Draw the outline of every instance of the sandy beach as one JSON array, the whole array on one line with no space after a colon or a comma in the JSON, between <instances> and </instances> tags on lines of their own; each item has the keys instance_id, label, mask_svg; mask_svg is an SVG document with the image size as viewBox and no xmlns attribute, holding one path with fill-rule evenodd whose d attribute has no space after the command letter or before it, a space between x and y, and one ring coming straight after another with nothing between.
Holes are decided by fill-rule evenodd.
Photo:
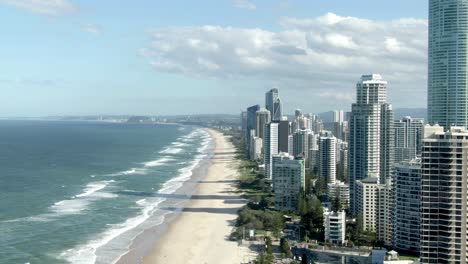
<instances>
[{"instance_id":1,"label":"sandy beach","mask_svg":"<svg viewBox=\"0 0 468 264\"><path fill-rule=\"evenodd\" d=\"M235 150L231 143L219 132L210 129L215 145L212 165L208 168L206 176L197 184L197 190L178 217L170 224L167 230L156 243L148 256L144 258L144 264L163 263L192 263L196 264L207 263L245 263L256 255L244 246L238 246L238 243L228 240L237 216L237 211L245 204L245 200L241 198L239 194L234 192L235 188L236 171L234 155Z\"/></svg>"}]
</instances>

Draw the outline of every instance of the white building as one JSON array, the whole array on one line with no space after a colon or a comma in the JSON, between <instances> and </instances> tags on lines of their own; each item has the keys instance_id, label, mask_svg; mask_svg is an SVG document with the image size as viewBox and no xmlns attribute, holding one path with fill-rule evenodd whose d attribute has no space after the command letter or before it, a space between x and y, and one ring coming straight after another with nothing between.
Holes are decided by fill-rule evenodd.
<instances>
[{"instance_id":1,"label":"white building","mask_svg":"<svg viewBox=\"0 0 468 264\"><path fill-rule=\"evenodd\" d=\"M331 201L337 196L335 195L339 195L340 200L342 208L345 209L349 208L349 202L350 196L349 189L349 185L345 183L340 181L336 181L335 183L329 183L328 186L328 196L330 201Z\"/></svg>"},{"instance_id":2,"label":"white building","mask_svg":"<svg viewBox=\"0 0 468 264\"><path fill-rule=\"evenodd\" d=\"M323 177L326 181L328 183L334 184L336 181L336 163L337 165L336 158L336 143L337 139L333 136L331 132L327 131L323 131L320 136L319 151L318 176L319 177Z\"/></svg>"},{"instance_id":3,"label":"white building","mask_svg":"<svg viewBox=\"0 0 468 264\"><path fill-rule=\"evenodd\" d=\"M355 201L356 209L356 213L361 214L363 222L363 227L362 227L364 231L376 231L377 219L377 213L378 211L377 204L379 185L379 179L375 177L371 178L368 178L361 180L356 181L356 203Z\"/></svg>"},{"instance_id":4,"label":"white building","mask_svg":"<svg viewBox=\"0 0 468 264\"><path fill-rule=\"evenodd\" d=\"M251 159L256 160L261 160L262 158L262 154L263 142L262 138L258 137L253 137L251 140L250 155Z\"/></svg>"},{"instance_id":5,"label":"white building","mask_svg":"<svg viewBox=\"0 0 468 264\"><path fill-rule=\"evenodd\" d=\"M415 253L419 253L420 227L420 208L421 198L420 194L421 168L421 160L413 160L409 162L405 162L395 165L394 182L395 215L394 222L394 239L393 243L395 248L406 251L410 251Z\"/></svg>"},{"instance_id":6,"label":"white building","mask_svg":"<svg viewBox=\"0 0 468 264\"><path fill-rule=\"evenodd\" d=\"M376 177L356 181L356 213L362 216L363 222L363 230L368 231L376 232L376 236L378 240L382 241L387 245L391 245L392 241L393 220L392 211L393 199L391 186L389 182L386 184L379 184L379 179Z\"/></svg>"},{"instance_id":7,"label":"white building","mask_svg":"<svg viewBox=\"0 0 468 264\"><path fill-rule=\"evenodd\" d=\"M265 133L265 137L263 141L263 156L265 167L265 175L267 179L272 179L272 156L278 154L278 141L279 123L275 122L270 123L266 125Z\"/></svg>"},{"instance_id":8,"label":"white building","mask_svg":"<svg viewBox=\"0 0 468 264\"><path fill-rule=\"evenodd\" d=\"M297 209L298 199L300 192L304 190L305 186L305 165L303 159L295 159L287 153L279 153L278 155L274 155L272 159L273 162L272 167L273 186L275 205L275 209L282 210L292 211Z\"/></svg>"},{"instance_id":9,"label":"white building","mask_svg":"<svg viewBox=\"0 0 468 264\"><path fill-rule=\"evenodd\" d=\"M467 219L468 205L468 131L461 127L451 127L446 133L441 126L426 126L423 144L421 179L421 214L420 237L420 257L422 263L468 263L467 243L468 225Z\"/></svg>"},{"instance_id":10,"label":"white building","mask_svg":"<svg viewBox=\"0 0 468 264\"><path fill-rule=\"evenodd\" d=\"M393 111L391 106L386 102L387 94L387 82L383 80L381 76L376 74L362 76L360 81L356 84L357 98L356 103L352 104L352 110L349 122L350 135L349 136L349 151L348 174L350 186L350 206L351 212L356 213L355 202L355 186L357 181L371 177L377 177L380 184L385 184L390 175L393 164Z\"/></svg>"},{"instance_id":11,"label":"white building","mask_svg":"<svg viewBox=\"0 0 468 264\"><path fill-rule=\"evenodd\" d=\"M330 242L337 245L341 245L345 242L346 226L346 213L343 211L337 212L329 211L328 208L324 208L323 213L324 225L325 233L325 241Z\"/></svg>"}]
</instances>

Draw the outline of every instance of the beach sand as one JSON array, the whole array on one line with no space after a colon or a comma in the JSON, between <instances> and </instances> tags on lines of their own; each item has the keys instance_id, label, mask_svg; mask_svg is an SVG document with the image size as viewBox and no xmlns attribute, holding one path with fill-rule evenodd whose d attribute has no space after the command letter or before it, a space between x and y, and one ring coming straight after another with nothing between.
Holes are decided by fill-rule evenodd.
<instances>
[{"instance_id":1,"label":"beach sand","mask_svg":"<svg viewBox=\"0 0 468 264\"><path fill-rule=\"evenodd\" d=\"M173 222L169 224L168 228L154 246L149 255L145 257L143 263L148 264L172 263L176 264L189 263L199 264L224 263L245 263L254 258L256 254L244 246L239 246L237 242L227 240L237 217L237 212L246 202L235 190L236 172L235 150L231 143L220 132L209 130L215 143L214 154L212 164L208 169L207 174L197 186L197 190L178 217Z\"/></svg>"}]
</instances>

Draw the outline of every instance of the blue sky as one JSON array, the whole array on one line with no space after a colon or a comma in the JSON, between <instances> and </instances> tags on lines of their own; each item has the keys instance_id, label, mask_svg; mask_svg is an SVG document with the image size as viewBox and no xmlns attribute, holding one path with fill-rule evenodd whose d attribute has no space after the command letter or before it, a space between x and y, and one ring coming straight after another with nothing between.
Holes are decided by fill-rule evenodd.
<instances>
[{"instance_id":1,"label":"blue sky","mask_svg":"<svg viewBox=\"0 0 468 264\"><path fill-rule=\"evenodd\" d=\"M249 1L242 0L194 1L117 1L40 0L0 0L0 9L2 41L0 52L0 85L2 93L0 116L29 116L97 114L141 114L238 113L239 109L255 103L263 104L264 92L274 86L279 87L287 112L299 108L312 112L349 108L354 96L354 84L362 74L378 71L389 81L389 101L397 107L425 107L427 15L427 0L413 0L373 1L369 0Z\"/></svg>"}]
</instances>

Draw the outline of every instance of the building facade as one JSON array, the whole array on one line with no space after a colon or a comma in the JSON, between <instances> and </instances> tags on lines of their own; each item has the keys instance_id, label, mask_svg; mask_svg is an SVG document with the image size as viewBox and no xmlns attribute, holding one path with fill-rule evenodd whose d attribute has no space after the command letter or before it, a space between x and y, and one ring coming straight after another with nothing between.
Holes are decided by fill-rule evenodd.
<instances>
[{"instance_id":1,"label":"building facade","mask_svg":"<svg viewBox=\"0 0 468 264\"><path fill-rule=\"evenodd\" d=\"M297 209L299 194L305 189L305 164L303 159L295 159L287 153L279 153L278 155L274 155L272 159L272 166L273 188L274 192L275 208L279 210L293 211Z\"/></svg>"},{"instance_id":2,"label":"building facade","mask_svg":"<svg viewBox=\"0 0 468 264\"><path fill-rule=\"evenodd\" d=\"M395 165L394 180L394 202L395 210L393 244L396 249L403 250L408 252L419 253L420 213L420 209L421 195L420 197L421 188L420 184L421 178L421 160L414 160L401 163Z\"/></svg>"},{"instance_id":3,"label":"building facade","mask_svg":"<svg viewBox=\"0 0 468 264\"><path fill-rule=\"evenodd\" d=\"M423 119L407 117L404 117L403 119L395 121L394 124L395 160L395 164L405 161L410 161L421 155L424 124Z\"/></svg>"},{"instance_id":4,"label":"building facade","mask_svg":"<svg viewBox=\"0 0 468 264\"><path fill-rule=\"evenodd\" d=\"M443 127L437 126L426 126L423 144L421 179L421 214L420 237L420 253L421 263L467 263L467 231L468 169L468 131L461 127L452 127L445 133Z\"/></svg>"}]
</instances>

